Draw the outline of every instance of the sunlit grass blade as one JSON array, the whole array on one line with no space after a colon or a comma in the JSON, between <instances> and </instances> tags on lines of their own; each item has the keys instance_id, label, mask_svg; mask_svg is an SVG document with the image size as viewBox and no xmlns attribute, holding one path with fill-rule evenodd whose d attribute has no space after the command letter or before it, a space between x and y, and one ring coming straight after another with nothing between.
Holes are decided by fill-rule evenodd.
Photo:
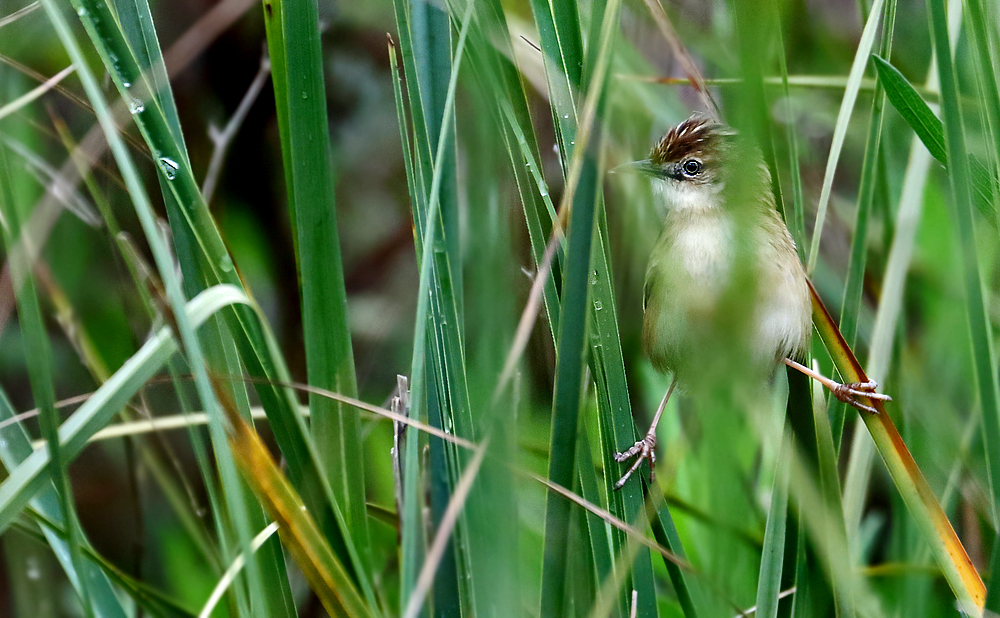
<instances>
[{"instance_id":1,"label":"sunlit grass blade","mask_svg":"<svg viewBox=\"0 0 1000 618\"><path fill-rule=\"evenodd\" d=\"M278 526L278 531L286 548L293 557L326 610L333 616L364 617L372 615L341 562L334 553L298 494L281 472L264 443L252 428L239 414L225 392L216 383L216 389L226 415L227 432L234 457L243 475Z\"/></svg>"},{"instance_id":2,"label":"sunlit grass blade","mask_svg":"<svg viewBox=\"0 0 1000 618\"><path fill-rule=\"evenodd\" d=\"M897 488L922 532L956 597L962 602L970 602L981 608L985 600L986 589L946 515L880 401L863 399L862 402L878 410L877 414L859 412ZM836 367L845 382L866 382L867 377L812 287L813 322L833 360Z\"/></svg>"}]
</instances>

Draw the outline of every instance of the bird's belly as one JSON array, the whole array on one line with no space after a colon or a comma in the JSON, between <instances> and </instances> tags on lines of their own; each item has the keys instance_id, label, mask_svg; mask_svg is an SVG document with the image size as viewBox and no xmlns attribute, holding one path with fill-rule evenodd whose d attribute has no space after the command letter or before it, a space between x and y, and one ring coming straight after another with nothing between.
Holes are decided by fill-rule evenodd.
<instances>
[{"instance_id":1,"label":"bird's belly","mask_svg":"<svg viewBox=\"0 0 1000 618\"><path fill-rule=\"evenodd\" d=\"M687 225L660 239L648 266L643 327L643 349L654 366L661 371L681 372L701 351L711 346L713 325L720 313L728 311L725 301L733 259L731 226L726 221L714 219Z\"/></svg>"},{"instance_id":2,"label":"bird's belly","mask_svg":"<svg viewBox=\"0 0 1000 618\"><path fill-rule=\"evenodd\" d=\"M742 354L751 365L769 371L774 362L785 356L797 354L807 343L811 334L811 307L806 279L792 247L790 255L771 255L772 245L734 269L733 236L726 227L717 225L713 229L703 225L693 231L682 230L660 240L670 243L655 250L648 269L642 339L644 351L654 366L661 371L673 371L686 381L685 374L711 364L717 355L735 356Z\"/></svg>"}]
</instances>

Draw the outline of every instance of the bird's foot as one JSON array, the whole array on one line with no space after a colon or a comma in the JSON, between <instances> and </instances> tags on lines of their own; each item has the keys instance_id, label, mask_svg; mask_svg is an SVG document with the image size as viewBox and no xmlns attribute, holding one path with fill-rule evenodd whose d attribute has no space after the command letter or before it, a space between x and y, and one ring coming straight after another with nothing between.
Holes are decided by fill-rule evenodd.
<instances>
[{"instance_id":1,"label":"bird's foot","mask_svg":"<svg viewBox=\"0 0 1000 618\"><path fill-rule=\"evenodd\" d=\"M626 451L615 453L614 458L617 462L622 463L634 457L636 458L635 462L619 480L614 484L614 490L619 490L636 470L640 467L643 461L648 460L650 469L650 482L653 482L655 475L655 464L656 458L655 454L656 440L655 432L651 429L641 440L635 442L633 446Z\"/></svg>"},{"instance_id":2,"label":"bird's foot","mask_svg":"<svg viewBox=\"0 0 1000 618\"><path fill-rule=\"evenodd\" d=\"M862 411L873 413L878 413L876 409L870 406L864 404L857 400L856 397L865 397L872 400L891 401L891 397L887 395L875 392L878 385L875 381L860 382L845 384L837 384L830 389L837 399L854 407Z\"/></svg>"}]
</instances>

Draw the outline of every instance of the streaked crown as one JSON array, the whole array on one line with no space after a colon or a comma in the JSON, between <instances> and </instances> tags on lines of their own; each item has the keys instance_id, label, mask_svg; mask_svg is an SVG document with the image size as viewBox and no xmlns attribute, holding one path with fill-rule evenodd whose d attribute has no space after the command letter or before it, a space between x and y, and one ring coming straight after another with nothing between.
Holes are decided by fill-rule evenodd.
<instances>
[{"instance_id":1,"label":"streaked crown","mask_svg":"<svg viewBox=\"0 0 1000 618\"><path fill-rule=\"evenodd\" d=\"M736 134L728 127L699 114L695 114L667 131L651 150L649 160L655 165L662 166L669 163L675 163L693 157L700 159L709 158L718 152L725 139Z\"/></svg>"}]
</instances>

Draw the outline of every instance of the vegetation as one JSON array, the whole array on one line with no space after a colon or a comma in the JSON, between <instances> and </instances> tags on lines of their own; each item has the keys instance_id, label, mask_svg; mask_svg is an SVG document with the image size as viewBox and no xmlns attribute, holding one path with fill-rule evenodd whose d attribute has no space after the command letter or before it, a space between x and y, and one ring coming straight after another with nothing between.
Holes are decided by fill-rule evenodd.
<instances>
[{"instance_id":1,"label":"vegetation","mask_svg":"<svg viewBox=\"0 0 1000 618\"><path fill-rule=\"evenodd\" d=\"M1000 616L994 573L1000 569L1000 393L997 370L1000 161L1000 9L982 0L691 2L394 0L366 3L224 0L213 7L138 0L0 3L0 222L4 260L0 289L0 509L6 615L25 616L733 616ZM719 385L715 397L674 396L661 421L656 483L645 466L619 491L611 490L625 468L613 458L642 435L671 378L657 374L640 353L643 274L663 213L643 178L608 171L645 155L664 129L716 102L725 121L756 141L774 178L775 196L815 287L813 367L846 382L875 379L894 401L860 414L797 373L777 372L763 397L726 372L705 371Z\"/></svg>"}]
</instances>

